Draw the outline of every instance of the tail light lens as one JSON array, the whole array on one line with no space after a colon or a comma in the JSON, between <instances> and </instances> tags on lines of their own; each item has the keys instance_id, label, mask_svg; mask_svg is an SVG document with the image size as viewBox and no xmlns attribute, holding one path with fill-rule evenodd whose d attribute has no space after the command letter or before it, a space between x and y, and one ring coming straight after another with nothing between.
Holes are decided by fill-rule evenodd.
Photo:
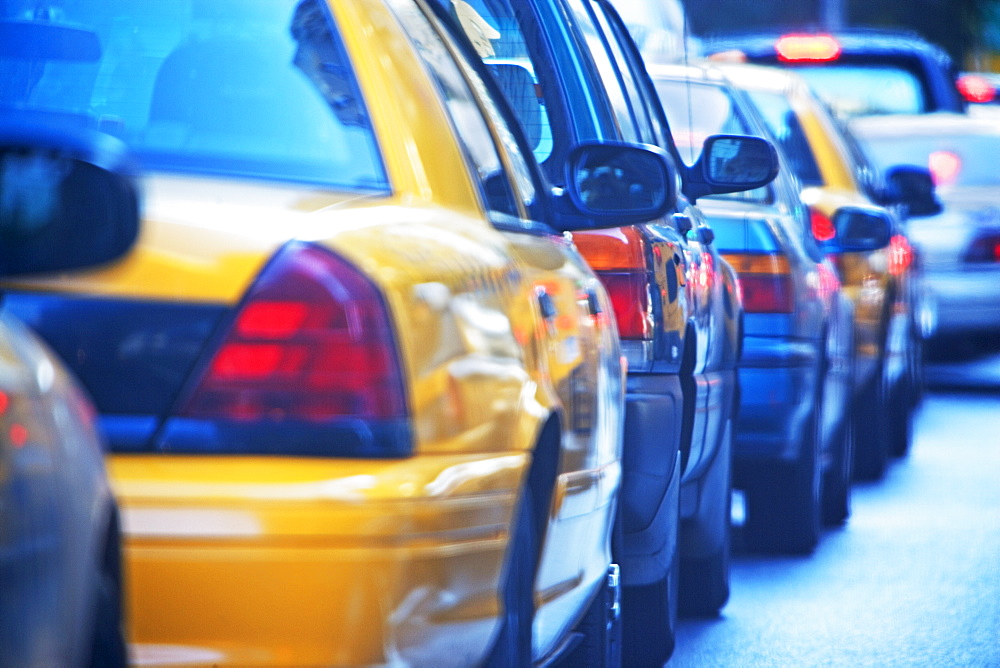
<instances>
[{"instance_id":1,"label":"tail light lens","mask_svg":"<svg viewBox=\"0 0 1000 668\"><path fill-rule=\"evenodd\" d=\"M814 237L817 241L822 242L830 241L836 237L836 229L831 219L819 210L809 207L811 230Z\"/></svg>"},{"instance_id":2,"label":"tail light lens","mask_svg":"<svg viewBox=\"0 0 1000 668\"><path fill-rule=\"evenodd\" d=\"M954 184L957 180L962 167L962 162L960 157L955 153L948 151L934 151L928 155L928 168L931 173L934 184L938 186Z\"/></svg>"},{"instance_id":3,"label":"tail light lens","mask_svg":"<svg viewBox=\"0 0 1000 668\"><path fill-rule=\"evenodd\" d=\"M825 34L791 34L780 37L775 44L775 48L779 61L790 62L802 61L813 62L823 62L835 60L840 56L841 48L839 43L833 36Z\"/></svg>"},{"instance_id":4,"label":"tail light lens","mask_svg":"<svg viewBox=\"0 0 1000 668\"><path fill-rule=\"evenodd\" d=\"M988 232L980 235L972 241L962 259L968 263L995 263L1000 262L1000 230Z\"/></svg>"},{"instance_id":5,"label":"tail light lens","mask_svg":"<svg viewBox=\"0 0 1000 668\"><path fill-rule=\"evenodd\" d=\"M248 294L235 319L176 418L169 425L162 447L173 450L212 449L225 451L358 456L389 456L406 454L410 448L407 405L399 357L388 311L378 289L354 266L323 248L295 243L282 250L266 268Z\"/></svg>"},{"instance_id":6,"label":"tail light lens","mask_svg":"<svg viewBox=\"0 0 1000 668\"><path fill-rule=\"evenodd\" d=\"M602 281L612 302L620 337L627 340L652 340L654 330L649 287L652 281L646 265L646 242L641 232L634 227L620 228L575 234L574 239L578 249Z\"/></svg>"},{"instance_id":7,"label":"tail light lens","mask_svg":"<svg viewBox=\"0 0 1000 668\"><path fill-rule=\"evenodd\" d=\"M888 269L891 275L901 275L910 267L914 259L914 249L906 237L900 234L891 236L888 248Z\"/></svg>"},{"instance_id":8,"label":"tail light lens","mask_svg":"<svg viewBox=\"0 0 1000 668\"><path fill-rule=\"evenodd\" d=\"M725 254L724 258L733 268L737 275L743 299L743 310L748 313L792 313L794 308L793 284L789 265L786 257L778 254Z\"/></svg>"},{"instance_id":9,"label":"tail light lens","mask_svg":"<svg viewBox=\"0 0 1000 668\"><path fill-rule=\"evenodd\" d=\"M975 103L987 103L992 101L996 96L996 89L986 78L976 75L965 75L957 78L956 85L960 93L967 101Z\"/></svg>"}]
</instances>

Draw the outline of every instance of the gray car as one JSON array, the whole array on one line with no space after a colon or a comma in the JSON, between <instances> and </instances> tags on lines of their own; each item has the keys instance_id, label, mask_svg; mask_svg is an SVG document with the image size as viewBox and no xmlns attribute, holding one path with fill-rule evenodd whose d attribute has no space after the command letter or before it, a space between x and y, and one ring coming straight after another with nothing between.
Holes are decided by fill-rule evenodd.
<instances>
[{"instance_id":1,"label":"gray car","mask_svg":"<svg viewBox=\"0 0 1000 668\"><path fill-rule=\"evenodd\" d=\"M875 164L884 169L894 165L910 164L928 168L934 178L937 196L944 207L939 215L909 219L907 233L922 260L932 320L932 342L937 344L960 337L997 337L1000 330L1000 292L996 288L1000 279L1000 172L997 168L997 157L1000 153L1000 124L993 119L948 113L905 116L857 118L851 122L851 129Z\"/></svg>"}]
</instances>

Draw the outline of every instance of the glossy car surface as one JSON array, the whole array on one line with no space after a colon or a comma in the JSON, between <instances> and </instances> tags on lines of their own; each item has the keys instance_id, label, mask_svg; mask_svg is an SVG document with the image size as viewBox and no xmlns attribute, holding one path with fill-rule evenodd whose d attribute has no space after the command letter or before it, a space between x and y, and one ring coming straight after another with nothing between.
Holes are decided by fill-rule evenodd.
<instances>
[{"instance_id":1,"label":"glossy car surface","mask_svg":"<svg viewBox=\"0 0 1000 668\"><path fill-rule=\"evenodd\" d=\"M839 288L836 271L811 234L808 210L799 197L800 184L780 151L781 170L767 187L741 193L703 197L697 201L714 231L714 246L737 272L743 297L743 346L739 363L740 403L735 428L734 459L735 485L744 490L747 506L745 530L749 544L761 549L809 552L819 540L821 517L831 523L842 523L849 514L852 439L849 420L853 389L853 306ZM722 132L774 138L752 103L733 88L713 66L651 66L651 74L686 162L697 160L702 137Z\"/></svg>"},{"instance_id":2,"label":"glossy car surface","mask_svg":"<svg viewBox=\"0 0 1000 668\"><path fill-rule=\"evenodd\" d=\"M603 642L614 599L610 549L621 473L623 370L620 345L607 292L562 232L656 218L671 202L674 176L661 151L618 144L573 146L560 156L569 181L558 194L546 185L519 133L511 130L478 62L468 60L428 8L410 0L307 2L141 7L135 3L77 2L23 36L60 31L60 58L32 64L39 76L21 92L20 113L114 134L132 146L144 168L144 230L136 249L114 268L53 280L24 281L9 291L5 308L28 319L77 372L94 397L114 453L108 466L124 513L132 658L139 664L288 665L525 665L552 657L579 631L592 643Z\"/></svg>"},{"instance_id":3,"label":"glossy car surface","mask_svg":"<svg viewBox=\"0 0 1000 668\"><path fill-rule=\"evenodd\" d=\"M675 217L628 228L574 234L572 238L610 292L628 365L623 485L620 517L621 539L613 553L622 570L625 664L662 665L672 650L680 570L681 590L693 590L696 606L720 608L728 595L729 438L735 387L735 360L739 344L739 303L733 276L712 247L701 215L682 195L675 204ZM676 150L642 62L616 12L607 2L535 0L528 2L472 2L458 14L458 29L469 38L507 96L528 136L536 138L534 152L555 185L565 185L565 175L556 157L576 142L598 139L662 146L676 162ZM680 188L691 182L722 191L726 184L707 185L698 165L682 175ZM734 164L720 152L726 146L738 152L737 140L720 138L714 160L721 165ZM739 188L770 179L767 159L757 164L763 173ZM487 45L477 41L484 24L492 27ZM518 78L537 85L528 96ZM562 26L563 14L572 19Z\"/></svg>"},{"instance_id":4,"label":"glossy car surface","mask_svg":"<svg viewBox=\"0 0 1000 668\"><path fill-rule=\"evenodd\" d=\"M948 337L995 335L1000 324L1000 294L995 288L1000 277L1000 172L997 168L997 157L1000 153L1000 123L984 118L972 118L963 114L940 113L908 116L860 118L849 125L876 166L884 170L903 164L917 165L929 169L935 180L935 192L944 209L939 215L911 219L907 225L907 233L921 256L925 282L934 315L933 330L947 349Z\"/></svg>"},{"instance_id":5,"label":"glossy car surface","mask_svg":"<svg viewBox=\"0 0 1000 668\"><path fill-rule=\"evenodd\" d=\"M722 36L704 45L705 54L757 64L779 66L790 69L804 77L816 93L840 115L849 116L947 111L962 112L966 104L956 85L958 69L945 51L914 33L859 28L832 32L809 32L732 35Z\"/></svg>"},{"instance_id":6,"label":"glossy car surface","mask_svg":"<svg viewBox=\"0 0 1000 668\"><path fill-rule=\"evenodd\" d=\"M93 405L56 356L13 315L0 312L0 666L125 667L127 658L123 627L121 551L118 510L104 466L105 446L96 426ZM138 214L135 198L118 211L107 205L106 191L134 193L132 180L115 171L116 147L67 144L41 122L28 126L0 113L0 195L4 201L0 214L0 276L8 278L29 273L66 271L108 262L123 253L135 239ZM12 44L0 44L0 54L8 54Z\"/></svg>"},{"instance_id":7,"label":"glossy car surface","mask_svg":"<svg viewBox=\"0 0 1000 668\"><path fill-rule=\"evenodd\" d=\"M898 214L899 202L883 184L883 177L861 162L850 137L799 75L785 70L749 65L723 65L722 70L738 89L745 91L760 111L802 184L801 198L810 208L812 233L833 257L842 286L854 305L856 355L855 382L859 390L855 422L855 473L862 478L881 478L891 454L905 454L911 441L911 419L922 385L921 319L922 291L915 254L907 238ZM838 246L837 233L832 221L835 212L843 206L871 207L895 217L889 246L873 251L853 251Z\"/></svg>"}]
</instances>

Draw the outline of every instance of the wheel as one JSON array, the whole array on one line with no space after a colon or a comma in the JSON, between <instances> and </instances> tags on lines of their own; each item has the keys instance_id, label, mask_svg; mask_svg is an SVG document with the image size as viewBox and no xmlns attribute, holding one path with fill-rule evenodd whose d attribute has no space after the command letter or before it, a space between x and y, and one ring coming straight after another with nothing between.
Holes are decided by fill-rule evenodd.
<instances>
[{"instance_id":1,"label":"wheel","mask_svg":"<svg viewBox=\"0 0 1000 668\"><path fill-rule=\"evenodd\" d=\"M854 425L855 445L853 479L873 481L881 479L884 475L889 461L889 428L890 412L881 366L879 371L858 396L852 414Z\"/></svg>"},{"instance_id":2,"label":"wheel","mask_svg":"<svg viewBox=\"0 0 1000 668\"><path fill-rule=\"evenodd\" d=\"M623 626L624 645L622 651L624 665L630 668L649 667L661 668L674 652L676 634L679 569L679 551L675 551L673 562L666 577L649 585L623 587L622 596Z\"/></svg>"},{"instance_id":3,"label":"wheel","mask_svg":"<svg viewBox=\"0 0 1000 668\"><path fill-rule=\"evenodd\" d=\"M891 456L899 458L905 457L909 452L911 446L913 434L914 404L912 397L913 393L909 376L904 376L890 395L889 406L889 447Z\"/></svg>"},{"instance_id":4,"label":"wheel","mask_svg":"<svg viewBox=\"0 0 1000 668\"><path fill-rule=\"evenodd\" d=\"M564 661L560 661L558 665L568 668L619 668L622 664L622 632L620 574L617 564L611 564L608 571L583 620L578 624L576 631L583 636L581 641Z\"/></svg>"},{"instance_id":5,"label":"wheel","mask_svg":"<svg viewBox=\"0 0 1000 668\"><path fill-rule=\"evenodd\" d=\"M845 524L851 513L852 474L854 462L854 425L849 416L844 420L830 467L824 474L822 514L823 523L828 526L841 526Z\"/></svg>"},{"instance_id":6,"label":"wheel","mask_svg":"<svg viewBox=\"0 0 1000 668\"><path fill-rule=\"evenodd\" d=\"M821 402L817 401L802 441L799 460L789 464L774 464L758 470L750 475L745 493L747 510L744 532L748 547L756 551L804 554L812 552L818 543L821 530L821 501L822 485L821 464L819 456Z\"/></svg>"},{"instance_id":7,"label":"wheel","mask_svg":"<svg viewBox=\"0 0 1000 668\"><path fill-rule=\"evenodd\" d=\"M732 483L731 479L732 439L732 420L729 420L726 426L722 448L718 455L725 463L724 479L725 483L725 502L720 509L721 516L718 520L724 528L722 533L723 539L718 551L705 557L681 559L680 565L679 612L684 616L715 617L728 600L730 592L731 519Z\"/></svg>"},{"instance_id":8,"label":"wheel","mask_svg":"<svg viewBox=\"0 0 1000 668\"><path fill-rule=\"evenodd\" d=\"M534 576L537 559L538 542L533 520L534 514L534 501L530 486L525 485L513 519L513 539L508 547L508 555L502 589L504 612L499 633L496 639L490 655L484 665L490 668L518 668L532 665L532 627L534 611Z\"/></svg>"},{"instance_id":9,"label":"wheel","mask_svg":"<svg viewBox=\"0 0 1000 668\"><path fill-rule=\"evenodd\" d=\"M124 668L127 664L127 648L122 625L123 621L121 539L117 522L113 521L108 536L101 560L100 576L95 584L94 601L95 607L89 665L93 668Z\"/></svg>"}]
</instances>

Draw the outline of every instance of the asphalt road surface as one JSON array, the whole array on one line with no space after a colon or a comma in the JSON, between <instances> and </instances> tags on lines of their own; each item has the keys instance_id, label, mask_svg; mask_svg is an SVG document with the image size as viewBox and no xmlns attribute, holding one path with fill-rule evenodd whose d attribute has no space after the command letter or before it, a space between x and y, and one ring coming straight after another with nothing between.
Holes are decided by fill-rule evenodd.
<instances>
[{"instance_id":1,"label":"asphalt road surface","mask_svg":"<svg viewBox=\"0 0 1000 668\"><path fill-rule=\"evenodd\" d=\"M735 530L731 599L718 619L681 619L677 647L668 668L727 666L815 666L1000 667L1000 355L975 360L928 366L929 390L917 416L913 447L908 458L895 461L883 481L855 486L852 517L844 528L828 531L813 556L798 558L751 555L740 548L739 528Z\"/></svg>"}]
</instances>

